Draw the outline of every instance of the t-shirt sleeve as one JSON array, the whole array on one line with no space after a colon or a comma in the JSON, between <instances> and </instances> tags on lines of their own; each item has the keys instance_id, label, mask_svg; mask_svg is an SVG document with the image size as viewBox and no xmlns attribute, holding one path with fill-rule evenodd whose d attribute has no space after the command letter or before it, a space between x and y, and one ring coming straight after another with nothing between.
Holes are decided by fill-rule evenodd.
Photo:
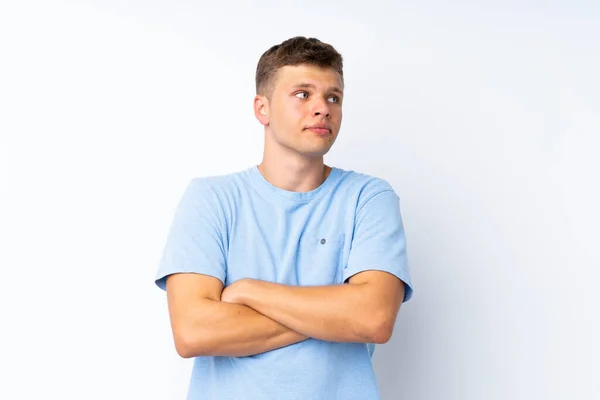
<instances>
[{"instance_id":1,"label":"t-shirt sleeve","mask_svg":"<svg viewBox=\"0 0 600 400\"><path fill-rule=\"evenodd\" d=\"M400 199L391 188L379 192L368 199L356 213L355 226L348 263L344 271L344 282L357 273L369 270L379 270L393 274L405 283L405 294L403 302L408 301L412 296L413 292L407 255L405 234L400 209Z\"/></svg>"},{"instance_id":2,"label":"t-shirt sleeve","mask_svg":"<svg viewBox=\"0 0 600 400\"><path fill-rule=\"evenodd\" d=\"M159 288L166 290L166 278L170 275L176 273L197 273L216 277L225 283L226 271L226 264L224 234L225 230L222 215L216 195L212 187L204 182L201 178L196 178L189 183L177 206L159 264L155 282Z\"/></svg>"}]
</instances>

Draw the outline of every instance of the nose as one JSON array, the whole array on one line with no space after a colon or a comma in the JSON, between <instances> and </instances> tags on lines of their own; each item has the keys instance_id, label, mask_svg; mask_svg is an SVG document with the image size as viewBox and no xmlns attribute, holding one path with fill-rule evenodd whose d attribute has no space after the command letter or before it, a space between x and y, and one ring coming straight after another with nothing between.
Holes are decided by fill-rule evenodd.
<instances>
[{"instance_id":1,"label":"nose","mask_svg":"<svg viewBox=\"0 0 600 400\"><path fill-rule=\"evenodd\" d=\"M328 103L326 99L317 99L319 100L315 100L313 107L313 112L315 116L322 116L329 117L330 115L330 111Z\"/></svg>"}]
</instances>

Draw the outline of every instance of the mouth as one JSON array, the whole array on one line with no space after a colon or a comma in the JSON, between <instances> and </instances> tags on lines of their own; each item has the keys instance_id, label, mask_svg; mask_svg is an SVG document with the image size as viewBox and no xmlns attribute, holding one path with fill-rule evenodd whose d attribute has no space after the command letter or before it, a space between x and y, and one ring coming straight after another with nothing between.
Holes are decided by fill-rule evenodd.
<instances>
[{"instance_id":1,"label":"mouth","mask_svg":"<svg viewBox=\"0 0 600 400\"><path fill-rule=\"evenodd\" d=\"M319 125L315 125L317 126L308 127L305 129L310 130L320 135L324 135L332 133L331 132L331 131L327 126Z\"/></svg>"}]
</instances>

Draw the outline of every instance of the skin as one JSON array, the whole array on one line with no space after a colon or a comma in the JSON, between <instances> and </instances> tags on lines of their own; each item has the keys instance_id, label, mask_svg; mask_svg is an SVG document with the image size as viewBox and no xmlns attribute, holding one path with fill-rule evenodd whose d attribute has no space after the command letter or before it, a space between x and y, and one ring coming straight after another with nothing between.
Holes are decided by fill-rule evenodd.
<instances>
[{"instance_id":1,"label":"skin","mask_svg":"<svg viewBox=\"0 0 600 400\"><path fill-rule=\"evenodd\" d=\"M273 90L269 93L256 96L254 100L254 112L257 119L264 127L265 137L263 159L259 168L264 177L275 186L291 191L304 192L312 190L319 186L331 171L330 167L324 165L323 157L330 149L337 138L342 120L343 81L335 70L303 65L297 66L284 66L277 71ZM330 128L330 132L326 134L317 133L307 128L318 124L324 124Z\"/></svg>"},{"instance_id":2,"label":"skin","mask_svg":"<svg viewBox=\"0 0 600 400\"><path fill-rule=\"evenodd\" d=\"M300 342L310 337L327 341L383 343L389 340L404 295L405 285L393 275L379 271L364 271L350 278L348 284L313 287L297 287L250 279L242 279L225 288L219 279L199 274L174 274L167 278L167 295L176 351L184 358L206 355L235 356L253 355ZM323 157L335 142L342 123L343 80L335 70L307 65L281 67L277 72L270 92L257 95L254 99L254 112L257 119L264 127L265 138L263 159L258 168L267 181L284 190L299 192L311 191L321 185L330 173L331 167L324 165ZM326 125L329 131L323 132L309 128L318 124Z\"/></svg>"}]
</instances>

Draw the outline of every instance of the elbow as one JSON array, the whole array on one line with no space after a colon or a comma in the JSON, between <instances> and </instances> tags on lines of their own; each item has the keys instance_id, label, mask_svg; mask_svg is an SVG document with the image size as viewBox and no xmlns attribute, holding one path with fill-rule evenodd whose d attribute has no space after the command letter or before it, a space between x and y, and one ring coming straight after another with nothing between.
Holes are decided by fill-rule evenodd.
<instances>
[{"instance_id":1,"label":"elbow","mask_svg":"<svg viewBox=\"0 0 600 400\"><path fill-rule=\"evenodd\" d=\"M174 340L175 348L177 353L181 358L188 359L194 357L193 350L194 347L190 338L190 337L181 333L179 333L174 335Z\"/></svg>"},{"instance_id":2,"label":"elbow","mask_svg":"<svg viewBox=\"0 0 600 400\"><path fill-rule=\"evenodd\" d=\"M194 357L194 355L190 347L181 343L176 342L175 345L176 351L178 355L182 358L187 359Z\"/></svg>"},{"instance_id":3,"label":"elbow","mask_svg":"<svg viewBox=\"0 0 600 400\"><path fill-rule=\"evenodd\" d=\"M369 327L369 333L370 343L380 344L384 344L388 342L392 337L395 320L396 319L387 316L379 318L373 318Z\"/></svg>"},{"instance_id":4,"label":"elbow","mask_svg":"<svg viewBox=\"0 0 600 400\"><path fill-rule=\"evenodd\" d=\"M380 344L385 344L391 339L393 331L392 329L385 328L381 328L377 330L372 334L372 339L371 343Z\"/></svg>"},{"instance_id":5,"label":"elbow","mask_svg":"<svg viewBox=\"0 0 600 400\"><path fill-rule=\"evenodd\" d=\"M177 354L182 358L187 359L200 356L210 355L207 342L202 336L198 337L198 335L193 335L188 331L179 331L174 333L174 343Z\"/></svg>"},{"instance_id":6,"label":"elbow","mask_svg":"<svg viewBox=\"0 0 600 400\"><path fill-rule=\"evenodd\" d=\"M181 346L176 346L176 350L178 355L182 358L184 359L188 359L194 357L192 354L192 352L185 348L179 347Z\"/></svg>"}]
</instances>

